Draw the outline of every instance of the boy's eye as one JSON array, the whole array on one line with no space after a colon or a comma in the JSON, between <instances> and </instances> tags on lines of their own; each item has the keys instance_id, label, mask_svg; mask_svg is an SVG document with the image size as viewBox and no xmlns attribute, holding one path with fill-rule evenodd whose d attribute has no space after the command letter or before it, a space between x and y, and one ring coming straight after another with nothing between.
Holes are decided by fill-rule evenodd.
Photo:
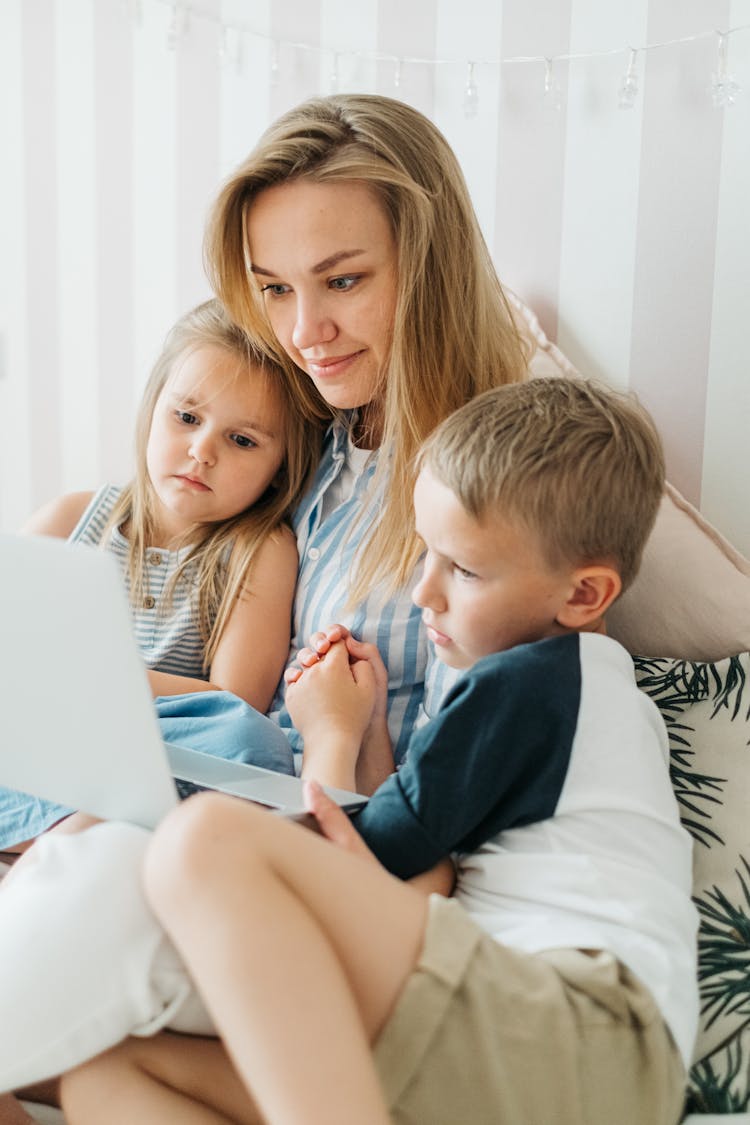
<instances>
[{"instance_id":1,"label":"boy's eye","mask_svg":"<svg viewBox=\"0 0 750 1125\"><path fill-rule=\"evenodd\" d=\"M175 413L179 421L187 425L192 425L196 424L198 420L196 416L188 411L176 410Z\"/></svg>"},{"instance_id":2,"label":"boy's eye","mask_svg":"<svg viewBox=\"0 0 750 1125\"><path fill-rule=\"evenodd\" d=\"M231 439L235 444L241 448L255 448L257 443L251 438L246 435L240 434L232 434Z\"/></svg>"},{"instance_id":3,"label":"boy's eye","mask_svg":"<svg viewBox=\"0 0 750 1125\"><path fill-rule=\"evenodd\" d=\"M475 573L468 570L462 567L458 564L454 562L454 570L463 578L472 579L477 577Z\"/></svg>"}]
</instances>

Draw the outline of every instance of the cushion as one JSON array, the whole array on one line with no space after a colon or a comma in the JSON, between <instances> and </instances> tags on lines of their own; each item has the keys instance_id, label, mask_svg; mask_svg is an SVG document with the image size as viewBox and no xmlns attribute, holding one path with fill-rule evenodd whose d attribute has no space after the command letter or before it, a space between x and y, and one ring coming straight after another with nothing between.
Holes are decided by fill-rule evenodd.
<instances>
[{"instance_id":1,"label":"cushion","mask_svg":"<svg viewBox=\"0 0 750 1125\"><path fill-rule=\"evenodd\" d=\"M689 1082L688 1112L696 1113L734 1113L750 1110L750 815L750 654L746 652L712 664L664 658L634 658L636 679L641 689L654 699L666 722L669 737L671 776L683 823L694 839L693 895L700 917L698 968L701 999L701 1021Z\"/></svg>"},{"instance_id":2,"label":"cushion","mask_svg":"<svg viewBox=\"0 0 750 1125\"><path fill-rule=\"evenodd\" d=\"M657 520L648 542L638 579L608 613L608 630L630 653L655 657L670 656L697 661L712 661L750 649L750 563L672 486L668 484ZM581 376L571 362L547 338L533 312L510 291L505 291L517 324L533 350L529 367L532 376Z\"/></svg>"}]
</instances>

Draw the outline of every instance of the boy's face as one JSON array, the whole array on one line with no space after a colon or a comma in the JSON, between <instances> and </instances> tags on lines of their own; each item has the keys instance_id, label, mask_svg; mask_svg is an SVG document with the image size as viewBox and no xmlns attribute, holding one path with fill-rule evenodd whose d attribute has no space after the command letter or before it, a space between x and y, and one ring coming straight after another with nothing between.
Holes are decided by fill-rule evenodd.
<instances>
[{"instance_id":1,"label":"boy's face","mask_svg":"<svg viewBox=\"0 0 750 1125\"><path fill-rule=\"evenodd\" d=\"M453 493L425 467L416 481L414 500L417 531L426 546L423 575L413 593L413 601L422 608L424 622L439 659L453 668L468 668L483 656L564 632L555 618L574 589L573 568L550 569L531 532L495 516L480 522L470 515Z\"/></svg>"}]
</instances>

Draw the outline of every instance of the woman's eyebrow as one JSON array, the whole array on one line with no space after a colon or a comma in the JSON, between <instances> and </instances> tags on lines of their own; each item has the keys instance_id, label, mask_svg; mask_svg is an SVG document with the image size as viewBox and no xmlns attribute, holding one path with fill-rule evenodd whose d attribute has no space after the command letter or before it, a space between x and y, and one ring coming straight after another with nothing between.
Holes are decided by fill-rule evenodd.
<instances>
[{"instance_id":1,"label":"woman's eyebrow","mask_svg":"<svg viewBox=\"0 0 750 1125\"><path fill-rule=\"evenodd\" d=\"M365 253L365 249L353 249L351 250L341 250L333 254L312 266L311 272L315 274L321 273L336 266L341 262ZM253 262L250 266L251 272L256 274L270 277L279 276L276 272L267 269Z\"/></svg>"}]
</instances>

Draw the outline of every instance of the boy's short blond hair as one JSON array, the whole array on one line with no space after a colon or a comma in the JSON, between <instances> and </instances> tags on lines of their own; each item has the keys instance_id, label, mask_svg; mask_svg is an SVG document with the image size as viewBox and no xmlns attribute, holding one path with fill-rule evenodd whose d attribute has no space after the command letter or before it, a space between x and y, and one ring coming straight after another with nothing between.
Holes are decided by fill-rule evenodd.
<instances>
[{"instance_id":1,"label":"boy's short blond hair","mask_svg":"<svg viewBox=\"0 0 750 1125\"><path fill-rule=\"evenodd\" d=\"M607 563L616 567L625 590L639 569L644 545L653 526L664 487L664 456L661 442L651 417L632 395L620 394L588 380L549 377L496 388L479 395L444 421L426 440L419 455L419 468L426 467L455 494L469 514L481 522L495 514L522 524L536 536L549 566Z\"/></svg>"}]
</instances>

